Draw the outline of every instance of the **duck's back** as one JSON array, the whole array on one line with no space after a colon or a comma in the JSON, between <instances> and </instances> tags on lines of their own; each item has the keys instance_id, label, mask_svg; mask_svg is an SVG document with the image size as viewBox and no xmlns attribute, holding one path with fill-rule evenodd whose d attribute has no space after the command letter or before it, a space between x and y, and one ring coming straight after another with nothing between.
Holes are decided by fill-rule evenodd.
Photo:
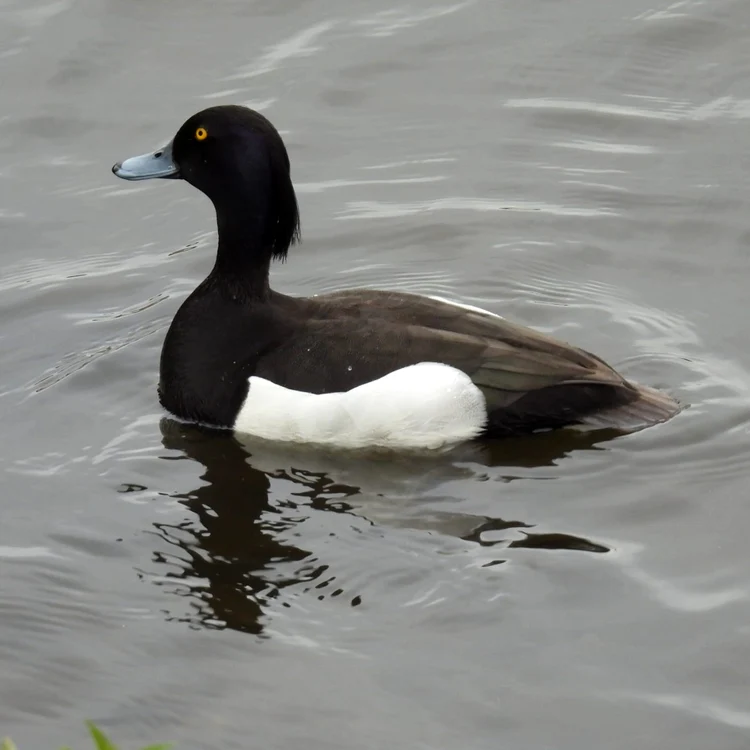
<instances>
[{"instance_id":1,"label":"duck's back","mask_svg":"<svg viewBox=\"0 0 750 750\"><path fill-rule=\"evenodd\" d=\"M303 299L276 296L276 303L289 320L297 320L294 332L259 362L257 374L287 387L313 393L343 392L420 362L440 362L467 374L485 398L488 415L486 432L493 435L515 434L579 423L596 414L596 426L634 429L665 420L680 410L676 402L668 396L630 383L597 356L482 310L470 309L437 299L396 292L352 290Z\"/></svg>"}]
</instances>

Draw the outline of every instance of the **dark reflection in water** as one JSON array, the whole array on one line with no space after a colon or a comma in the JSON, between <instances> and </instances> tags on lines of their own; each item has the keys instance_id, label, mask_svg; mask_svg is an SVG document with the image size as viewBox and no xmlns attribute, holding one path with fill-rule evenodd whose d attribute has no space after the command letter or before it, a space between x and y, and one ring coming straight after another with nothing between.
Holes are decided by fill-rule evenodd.
<instances>
[{"instance_id":1,"label":"dark reflection in water","mask_svg":"<svg viewBox=\"0 0 750 750\"><path fill-rule=\"evenodd\" d=\"M170 494L195 514L178 524L154 522L155 532L172 552L156 551L153 558L159 570L140 571L140 575L170 588L175 595L190 598L190 614L166 615L194 627L232 629L262 636L264 610L272 600L289 607L279 596L288 587L298 587L298 593L312 593L319 598L348 596L353 607L361 603L361 592L345 591L337 585L335 571L295 540L302 537L299 528L311 510L351 515L369 525L386 524L444 534L486 547L524 548L609 552L607 547L584 538L562 533L534 533L530 524L517 520L432 510L416 516L371 520L366 495L361 485L333 480L331 474L345 467L347 475L369 477L376 475L388 486L397 486L433 470L441 480L459 477L482 481L485 477L475 468L552 466L573 449L595 449L604 436L570 432L552 433L494 444L465 446L446 457L326 457L330 471L289 466L289 457L314 465L321 462L313 453L263 452L241 443L229 433L198 428L166 418L160 423L164 447L182 452L182 456L163 457L167 460L195 460L204 467L203 484L190 492ZM457 459L474 461L474 468L470 470L458 466ZM285 467L257 469L253 462L268 463ZM496 559L484 566L501 564L504 560ZM517 477L501 476L507 482Z\"/></svg>"},{"instance_id":2,"label":"dark reflection in water","mask_svg":"<svg viewBox=\"0 0 750 750\"><path fill-rule=\"evenodd\" d=\"M199 462L205 467L204 484L189 493L173 493L196 515L180 524L154 523L156 533L174 549L171 554L156 552L153 561L169 569L160 580L186 584L174 588L176 594L191 597L195 613L187 619L190 625L217 628L227 627L256 634L261 634L262 602L276 596L285 587L316 578L319 573L314 566L299 566L288 580L278 579L270 581L265 573L270 566L283 562L301 562L310 556L309 551L281 542L279 534L295 525L293 500L272 507L269 501L270 476L250 466L247 452L232 436L224 433L193 429L166 419L161 422L165 447L182 449L186 456ZM309 485L308 496L316 504L324 508L328 497L325 477L291 477L303 489ZM341 509L332 504L327 509L333 512Z\"/></svg>"}]
</instances>

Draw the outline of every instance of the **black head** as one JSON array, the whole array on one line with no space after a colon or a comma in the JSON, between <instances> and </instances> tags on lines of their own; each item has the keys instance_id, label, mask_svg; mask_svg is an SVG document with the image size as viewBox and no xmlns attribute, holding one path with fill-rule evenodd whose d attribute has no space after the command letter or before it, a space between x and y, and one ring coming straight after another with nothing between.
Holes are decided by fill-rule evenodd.
<instances>
[{"instance_id":1,"label":"black head","mask_svg":"<svg viewBox=\"0 0 750 750\"><path fill-rule=\"evenodd\" d=\"M170 144L154 153L128 159L113 166L113 172L122 179L135 180L155 178L182 178L211 198L216 209L220 235L235 234L238 241L252 243L275 258L284 258L290 245L299 240L299 212L290 174L289 158L281 136L264 116L246 107L227 105L208 108L190 117L180 128Z\"/></svg>"}]
</instances>

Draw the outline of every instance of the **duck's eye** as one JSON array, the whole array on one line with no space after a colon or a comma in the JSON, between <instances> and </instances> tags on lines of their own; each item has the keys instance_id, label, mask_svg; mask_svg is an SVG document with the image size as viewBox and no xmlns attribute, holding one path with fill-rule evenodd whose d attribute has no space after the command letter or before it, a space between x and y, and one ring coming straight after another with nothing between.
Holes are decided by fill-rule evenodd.
<instances>
[{"instance_id":1,"label":"duck's eye","mask_svg":"<svg viewBox=\"0 0 750 750\"><path fill-rule=\"evenodd\" d=\"M208 135L207 131L204 127L199 127L195 132L195 137L198 141L202 141L206 139Z\"/></svg>"}]
</instances>

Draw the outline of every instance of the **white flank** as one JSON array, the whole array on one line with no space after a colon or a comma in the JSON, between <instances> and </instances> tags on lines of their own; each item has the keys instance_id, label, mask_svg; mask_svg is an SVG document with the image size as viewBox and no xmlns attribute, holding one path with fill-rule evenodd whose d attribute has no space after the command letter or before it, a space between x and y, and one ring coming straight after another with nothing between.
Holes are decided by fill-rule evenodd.
<instances>
[{"instance_id":1,"label":"white flank","mask_svg":"<svg viewBox=\"0 0 750 750\"><path fill-rule=\"evenodd\" d=\"M341 448L440 449L478 437L486 422L486 403L482 393L463 372L444 364L426 362L406 367L346 392L316 395L284 388L258 376L249 378L249 392L234 424L234 431L269 440L320 445Z\"/></svg>"}]
</instances>

